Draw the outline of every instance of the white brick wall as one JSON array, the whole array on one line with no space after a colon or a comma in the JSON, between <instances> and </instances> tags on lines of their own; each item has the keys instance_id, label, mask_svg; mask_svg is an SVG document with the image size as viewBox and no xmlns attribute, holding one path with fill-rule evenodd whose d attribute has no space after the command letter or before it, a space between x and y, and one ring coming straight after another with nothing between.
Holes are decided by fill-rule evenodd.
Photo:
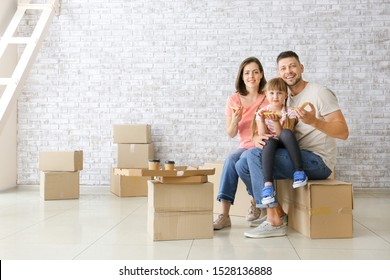
<instances>
[{"instance_id":1,"label":"white brick wall","mask_svg":"<svg viewBox=\"0 0 390 280\"><path fill-rule=\"evenodd\" d=\"M228 139L225 132L224 104L228 95L233 93L235 76L241 61L248 56L257 56L263 63L267 79L275 77L275 58L281 51L292 49L298 53L306 68L305 79L326 85L336 92L350 128L350 138L347 142L338 141L337 178L354 183L354 187L390 187L390 96L388 79L390 74L390 5L388 0L326 0L270 1L172 0L168 1L122 0L62 0L61 15L55 19L19 100L18 115L18 184L35 184L39 183L38 151L48 149L83 149L85 158L81 179L82 184L109 185L109 169L116 164L116 147L112 142L112 125L118 123L150 123L157 156L162 159L174 159L179 164L197 165L213 161L222 161L237 145L237 139Z\"/></svg>"}]
</instances>

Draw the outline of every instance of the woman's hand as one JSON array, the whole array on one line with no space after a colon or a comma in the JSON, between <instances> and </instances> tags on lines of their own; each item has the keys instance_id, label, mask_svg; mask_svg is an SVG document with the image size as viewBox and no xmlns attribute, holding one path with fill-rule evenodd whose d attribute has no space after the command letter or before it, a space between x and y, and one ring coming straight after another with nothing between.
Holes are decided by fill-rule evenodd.
<instances>
[{"instance_id":1,"label":"woman's hand","mask_svg":"<svg viewBox=\"0 0 390 280\"><path fill-rule=\"evenodd\" d=\"M236 107L232 108L233 113L232 116L232 121L236 124L237 124L241 121L242 117L243 110L242 106L238 106L240 107Z\"/></svg>"},{"instance_id":2,"label":"woman's hand","mask_svg":"<svg viewBox=\"0 0 390 280\"><path fill-rule=\"evenodd\" d=\"M253 136L253 139L252 139L254 143L255 147L262 149L263 149L263 148L266 144L266 142L265 141L269 139L272 135L268 134L263 134L265 135L257 135Z\"/></svg>"},{"instance_id":3,"label":"woman's hand","mask_svg":"<svg viewBox=\"0 0 390 280\"><path fill-rule=\"evenodd\" d=\"M234 138L238 133L238 125L242 118L242 114L243 110L241 106L236 106L238 107L230 107L232 110L232 115L226 117L226 131L229 137Z\"/></svg>"}]
</instances>

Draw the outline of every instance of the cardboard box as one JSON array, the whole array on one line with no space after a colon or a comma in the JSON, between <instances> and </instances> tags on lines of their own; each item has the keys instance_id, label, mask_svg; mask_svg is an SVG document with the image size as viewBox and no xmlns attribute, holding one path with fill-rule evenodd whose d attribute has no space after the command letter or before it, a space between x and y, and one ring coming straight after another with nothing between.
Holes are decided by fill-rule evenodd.
<instances>
[{"instance_id":1,"label":"cardboard box","mask_svg":"<svg viewBox=\"0 0 390 280\"><path fill-rule=\"evenodd\" d=\"M152 177L130 176L115 175L112 168L111 170L111 174L110 191L114 194L120 197L144 197L148 195L148 181Z\"/></svg>"},{"instance_id":2,"label":"cardboard box","mask_svg":"<svg viewBox=\"0 0 390 280\"><path fill-rule=\"evenodd\" d=\"M117 168L148 168L148 160L154 157L154 144L118 144L117 163Z\"/></svg>"},{"instance_id":3,"label":"cardboard box","mask_svg":"<svg viewBox=\"0 0 390 280\"><path fill-rule=\"evenodd\" d=\"M213 211L213 183L189 184L164 184L151 179L148 183L148 206L153 208L156 212L189 211Z\"/></svg>"},{"instance_id":4,"label":"cardboard box","mask_svg":"<svg viewBox=\"0 0 390 280\"><path fill-rule=\"evenodd\" d=\"M41 151L39 154L39 171L78 171L83 169L83 151Z\"/></svg>"},{"instance_id":5,"label":"cardboard box","mask_svg":"<svg viewBox=\"0 0 390 280\"><path fill-rule=\"evenodd\" d=\"M178 211L174 212L156 212L153 208L149 207L148 210L148 220L147 229L148 233L154 241L163 240L172 240L195 239L208 239L213 238L213 215L212 211L205 211L183 212Z\"/></svg>"},{"instance_id":6,"label":"cardboard box","mask_svg":"<svg viewBox=\"0 0 390 280\"><path fill-rule=\"evenodd\" d=\"M247 193L245 184L239 179L234 203L230 209L230 215L235 216L239 216L246 217L247 214L250 207L251 196ZM205 163L204 166L208 168L215 168L215 174L211 176L208 176L208 181L213 183L214 187L214 203L213 208L214 208L213 212L218 214L222 213L222 208L221 203L216 199L219 192L221 173L222 175L223 162L218 162L214 163Z\"/></svg>"},{"instance_id":7,"label":"cardboard box","mask_svg":"<svg viewBox=\"0 0 390 280\"><path fill-rule=\"evenodd\" d=\"M216 172L214 168L202 167L183 166L179 166L172 170L150 170L146 168L115 168L114 172L118 175L131 176L152 176L173 177L184 177L195 176L212 175Z\"/></svg>"},{"instance_id":8,"label":"cardboard box","mask_svg":"<svg viewBox=\"0 0 390 280\"><path fill-rule=\"evenodd\" d=\"M40 193L41 197L45 200L52 200L75 199L79 199L79 171L71 172L46 172L40 171Z\"/></svg>"},{"instance_id":9,"label":"cardboard box","mask_svg":"<svg viewBox=\"0 0 390 280\"><path fill-rule=\"evenodd\" d=\"M202 175L200 176L173 177L167 177L159 176L155 177L155 180L161 183L166 184L197 184L204 183L208 182L208 179L206 175Z\"/></svg>"},{"instance_id":10,"label":"cardboard box","mask_svg":"<svg viewBox=\"0 0 390 280\"><path fill-rule=\"evenodd\" d=\"M324 180L309 180L308 185L304 187L293 189L291 180L277 180L276 183L278 199L284 210L288 215L288 225L292 228L306 236L312 238L352 238L353 234L353 218L352 214L353 204L353 191L352 184L330 179Z\"/></svg>"},{"instance_id":11,"label":"cardboard box","mask_svg":"<svg viewBox=\"0 0 390 280\"><path fill-rule=\"evenodd\" d=\"M148 233L152 236L153 240L167 240L190 239L213 238L213 215L212 211L213 201L213 187L212 183L193 184L164 184L151 179L148 183Z\"/></svg>"},{"instance_id":12,"label":"cardboard box","mask_svg":"<svg viewBox=\"0 0 390 280\"><path fill-rule=\"evenodd\" d=\"M124 124L122 125L113 125L113 139L114 143L119 144L151 144L151 126L147 124Z\"/></svg>"}]
</instances>

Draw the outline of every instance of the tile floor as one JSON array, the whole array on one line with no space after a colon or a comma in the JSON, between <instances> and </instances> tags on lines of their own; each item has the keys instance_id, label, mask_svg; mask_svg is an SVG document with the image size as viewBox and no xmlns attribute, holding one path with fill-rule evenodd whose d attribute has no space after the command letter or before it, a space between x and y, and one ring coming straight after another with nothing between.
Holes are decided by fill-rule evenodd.
<instances>
[{"instance_id":1,"label":"tile floor","mask_svg":"<svg viewBox=\"0 0 390 280\"><path fill-rule=\"evenodd\" d=\"M108 187L82 187L80 199L76 200L44 201L40 198L38 186L19 186L13 189L0 192L0 259L5 260L125 260L234 260L349 260L390 260L390 203L390 190L354 190L354 237L350 239L330 239L312 240L291 229L285 237L261 239L251 239L243 237L243 232L248 229L243 217L232 217L233 227L216 232L213 239L169 241L152 241L146 231L147 197L121 198L111 194Z\"/></svg>"}]
</instances>

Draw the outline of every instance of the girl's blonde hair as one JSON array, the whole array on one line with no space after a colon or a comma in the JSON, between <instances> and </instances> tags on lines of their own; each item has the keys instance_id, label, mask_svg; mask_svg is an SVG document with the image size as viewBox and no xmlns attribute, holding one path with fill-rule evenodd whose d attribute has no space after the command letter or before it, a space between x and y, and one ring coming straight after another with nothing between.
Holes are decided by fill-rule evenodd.
<instances>
[{"instance_id":1,"label":"girl's blonde hair","mask_svg":"<svg viewBox=\"0 0 390 280\"><path fill-rule=\"evenodd\" d=\"M267 82L264 88L265 91L271 91L269 90L279 91L287 93L288 91L287 85L284 81L283 79L278 77L279 78L274 78Z\"/></svg>"},{"instance_id":2,"label":"girl's blonde hair","mask_svg":"<svg viewBox=\"0 0 390 280\"><path fill-rule=\"evenodd\" d=\"M271 90L284 92L286 93L286 97L284 105L285 110L287 113L287 108L288 90L287 85L284 81L283 79L278 77L279 78L274 78L268 81L264 87L264 89L263 93L264 93ZM283 129L288 129L292 130L295 124L287 115L285 121L283 125ZM257 132L257 128L255 118L256 118L256 114L255 114L252 123L251 128L252 126L252 138ZM256 111L256 113L260 109L263 102L263 100L259 105Z\"/></svg>"}]
</instances>

